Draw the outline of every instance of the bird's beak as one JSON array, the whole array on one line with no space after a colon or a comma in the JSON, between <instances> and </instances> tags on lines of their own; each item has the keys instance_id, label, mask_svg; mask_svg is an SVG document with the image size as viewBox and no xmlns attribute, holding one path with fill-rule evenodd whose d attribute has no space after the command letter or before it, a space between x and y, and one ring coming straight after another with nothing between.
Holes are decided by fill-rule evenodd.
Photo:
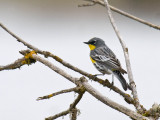
<instances>
[{"instance_id":1,"label":"bird's beak","mask_svg":"<svg viewBox=\"0 0 160 120\"><path fill-rule=\"evenodd\" d=\"M84 42L86 44L90 44L88 42Z\"/></svg>"}]
</instances>

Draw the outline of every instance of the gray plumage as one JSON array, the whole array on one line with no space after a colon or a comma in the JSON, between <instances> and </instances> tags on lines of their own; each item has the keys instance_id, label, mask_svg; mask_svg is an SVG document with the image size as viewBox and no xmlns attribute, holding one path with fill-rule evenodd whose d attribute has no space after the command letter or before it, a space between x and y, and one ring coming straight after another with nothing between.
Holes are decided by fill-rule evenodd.
<instances>
[{"instance_id":1,"label":"gray plumage","mask_svg":"<svg viewBox=\"0 0 160 120\"><path fill-rule=\"evenodd\" d=\"M109 50L109 48L102 39L98 38L93 38L88 41L89 42L83 42L90 45L94 45L96 48L90 51L90 57L95 61L97 62L93 62L94 66L98 69L97 70L104 74L112 74L117 77L117 78L120 82L124 90L127 90L127 88L131 89L130 87L122 75L122 74L127 73L121 66L121 65L119 61L116 57L116 56L110 48Z\"/></svg>"}]
</instances>

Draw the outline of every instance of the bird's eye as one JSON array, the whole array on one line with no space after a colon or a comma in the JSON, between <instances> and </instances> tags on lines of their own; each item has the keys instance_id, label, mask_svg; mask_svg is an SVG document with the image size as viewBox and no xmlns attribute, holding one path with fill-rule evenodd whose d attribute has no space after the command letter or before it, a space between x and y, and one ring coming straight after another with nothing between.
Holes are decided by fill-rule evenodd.
<instances>
[{"instance_id":1,"label":"bird's eye","mask_svg":"<svg viewBox=\"0 0 160 120\"><path fill-rule=\"evenodd\" d=\"M96 40L94 40L94 42L93 40L91 44L95 45L96 44Z\"/></svg>"}]
</instances>

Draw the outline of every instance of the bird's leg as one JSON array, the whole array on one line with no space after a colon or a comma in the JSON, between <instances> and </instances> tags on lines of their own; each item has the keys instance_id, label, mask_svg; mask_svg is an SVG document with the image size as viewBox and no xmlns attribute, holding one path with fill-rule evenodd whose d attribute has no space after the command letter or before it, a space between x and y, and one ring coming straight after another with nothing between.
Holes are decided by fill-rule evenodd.
<instances>
[{"instance_id":1,"label":"bird's leg","mask_svg":"<svg viewBox=\"0 0 160 120\"><path fill-rule=\"evenodd\" d=\"M95 77L100 76L105 74L96 74L94 75Z\"/></svg>"},{"instance_id":2,"label":"bird's leg","mask_svg":"<svg viewBox=\"0 0 160 120\"><path fill-rule=\"evenodd\" d=\"M105 75L103 73L101 74L97 74L93 75L94 79L93 77L94 80L97 76Z\"/></svg>"},{"instance_id":3,"label":"bird's leg","mask_svg":"<svg viewBox=\"0 0 160 120\"><path fill-rule=\"evenodd\" d=\"M112 73L112 82L111 84L113 87L114 83L114 75Z\"/></svg>"},{"instance_id":4,"label":"bird's leg","mask_svg":"<svg viewBox=\"0 0 160 120\"><path fill-rule=\"evenodd\" d=\"M110 89L111 92L111 88L114 84L114 76L112 72L112 81Z\"/></svg>"}]
</instances>

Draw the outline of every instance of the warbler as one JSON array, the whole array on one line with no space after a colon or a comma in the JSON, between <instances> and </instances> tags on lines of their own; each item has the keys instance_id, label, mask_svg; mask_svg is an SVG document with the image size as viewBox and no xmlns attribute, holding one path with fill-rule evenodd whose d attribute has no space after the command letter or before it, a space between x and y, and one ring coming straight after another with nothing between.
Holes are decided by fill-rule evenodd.
<instances>
[{"instance_id":1,"label":"warbler","mask_svg":"<svg viewBox=\"0 0 160 120\"><path fill-rule=\"evenodd\" d=\"M130 89L131 89L131 88L122 75L122 74L126 74L127 73L121 66L120 62L116 57L116 56L113 52L105 43L102 39L94 37L95 38L90 39L88 42L84 42L84 43L89 45L90 51L90 58L93 64L97 69L99 71L104 75L105 74L111 74L117 78L120 82L122 86L125 91L128 89L126 88Z\"/></svg>"}]
</instances>

